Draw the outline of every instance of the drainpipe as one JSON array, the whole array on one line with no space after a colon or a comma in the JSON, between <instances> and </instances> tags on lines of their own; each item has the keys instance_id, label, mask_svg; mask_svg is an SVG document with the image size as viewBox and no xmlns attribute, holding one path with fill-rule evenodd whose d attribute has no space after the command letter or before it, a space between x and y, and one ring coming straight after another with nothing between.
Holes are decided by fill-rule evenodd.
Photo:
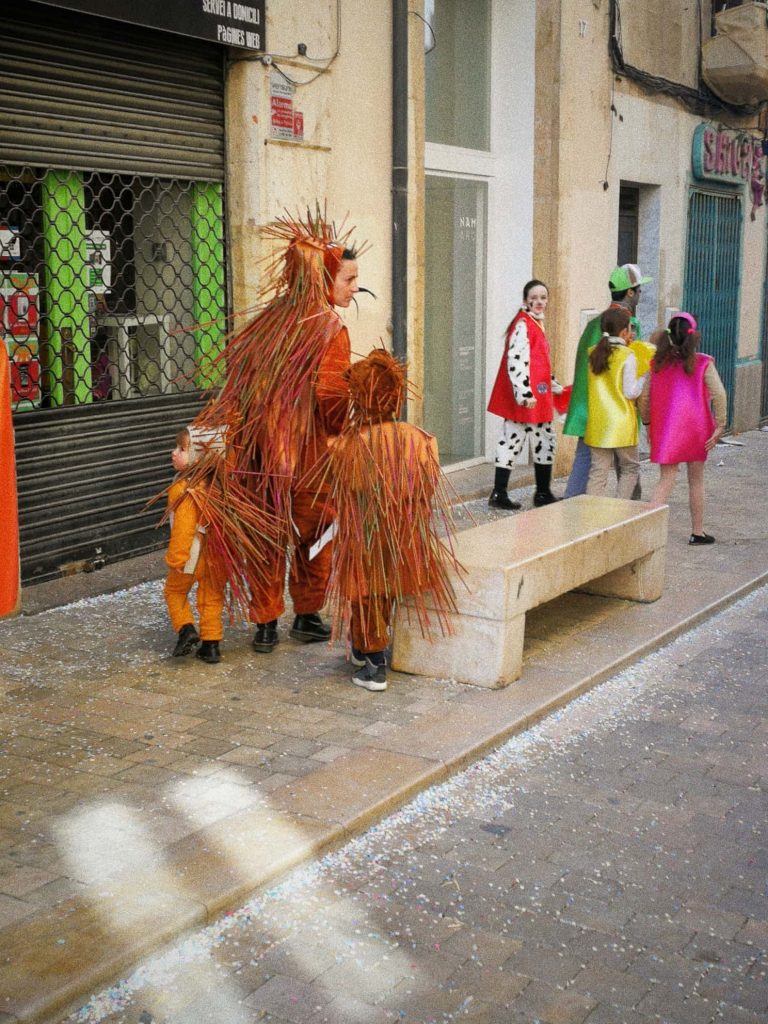
<instances>
[{"instance_id":1,"label":"drainpipe","mask_svg":"<svg viewBox=\"0 0 768 1024\"><path fill-rule=\"evenodd\" d=\"M407 357L407 246L408 224L407 216L408 152L408 0L393 0L392 7L393 31L392 92L392 312L393 354L404 362Z\"/></svg>"}]
</instances>

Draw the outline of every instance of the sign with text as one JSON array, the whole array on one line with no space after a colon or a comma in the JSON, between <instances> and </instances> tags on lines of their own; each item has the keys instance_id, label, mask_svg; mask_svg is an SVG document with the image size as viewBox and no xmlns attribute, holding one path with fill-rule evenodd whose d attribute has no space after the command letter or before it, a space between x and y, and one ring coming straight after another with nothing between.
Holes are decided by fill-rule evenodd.
<instances>
[{"instance_id":1,"label":"sign with text","mask_svg":"<svg viewBox=\"0 0 768 1024\"><path fill-rule=\"evenodd\" d=\"M273 70L270 76L270 101L271 139L296 142L302 141L304 136L303 113L294 109L293 97L296 89L280 72Z\"/></svg>"},{"instance_id":2,"label":"sign with text","mask_svg":"<svg viewBox=\"0 0 768 1024\"><path fill-rule=\"evenodd\" d=\"M725 184L748 186L752 204L751 219L755 219L757 209L764 205L768 187L765 170L765 158L761 140L748 132L725 128L709 123L702 123L694 131L692 149L692 173L696 179L715 181Z\"/></svg>"},{"instance_id":3,"label":"sign with text","mask_svg":"<svg viewBox=\"0 0 768 1024\"><path fill-rule=\"evenodd\" d=\"M17 228L4 224L0 224L0 260L19 259L21 254L20 234Z\"/></svg>"},{"instance_id":4,"label":"sign with text","mask_svg":"<svg viewBox=\"0 0 768 1024\"><path fill-rule=\"evenodd\" d=\"M762 173L763 155L761 141L749 133L718 127L712 124L701 124L695 130L693 140L692 167L695 178L740 184L748 182Z\"/></svg>"},{"instance_id":5,"label":"sign with text","mask_svg":"<svg viewBox=\"0 0 768 1024\"><path fill-rule=\"evenodd\" d=\"M265 51L265 0L248 0L244 2L229 0L163 0L162 4L154 0L131 0L130 4L122 0L36 0L36 2L135 25L151 28L234 47L260 51Z\"/></svg>"},{"instance_id":6,"label":"sign with text","mask_svg":"<svg viewBox=\"0 0 768 1024\"><path fill-rule=\"evenodd\" d=\"M88 269L88 286L95 295L104 295L111 290L112 280L111 238L109 232L93 229L86 234L86 261Z\"/></svg>"}]
</instances>

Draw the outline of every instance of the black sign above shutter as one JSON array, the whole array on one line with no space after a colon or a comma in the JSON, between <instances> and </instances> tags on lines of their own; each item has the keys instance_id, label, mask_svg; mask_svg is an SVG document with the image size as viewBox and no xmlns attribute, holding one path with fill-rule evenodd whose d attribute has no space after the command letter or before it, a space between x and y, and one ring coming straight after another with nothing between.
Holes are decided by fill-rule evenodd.
<instances>
[{"instance_id":1,"label":"black sign above shutter","mask_svg":"<svg viewBox=\"0 0 768 1024\"><path fill-rule=\"evenodd\" d=\"M42 3L135 25L156 29L235 47L258 51L265 51L265 0L248 0L242 3L231 0L163 0L162 4L154 0L131 0L130 4L123 0L34 0Z\"/></svg>"}]
</instances>

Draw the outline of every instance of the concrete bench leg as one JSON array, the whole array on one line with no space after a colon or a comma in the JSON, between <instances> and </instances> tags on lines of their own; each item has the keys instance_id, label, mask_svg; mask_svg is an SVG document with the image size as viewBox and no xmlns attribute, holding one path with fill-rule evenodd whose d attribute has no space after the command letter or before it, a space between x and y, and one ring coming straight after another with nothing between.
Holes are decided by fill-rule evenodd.
<instances>
[{"instance_id":1,"label":"concrete bench leg","mask_svg":"<svg viewBox=\"0 0 768 1024\"><path fill-rule=\"evenodd\" d=\"M525 621L525 613L506 621L456 614L449 615L449 620L454 631L453 635L445 637L438 636L431 642L424 638L416 621L408 622L407 610L399 612L395 625L392 659L392 668L397 671L437 678L449 678L462 683L491 688L500 688L519 678L522 672L522 661Z\"/></svg>"},{"instance_id":2,"label":"concrete bench leg","mask_svg":"<svg viewBox=\"0 0 768 1024\"><path fill-rule=\"evenodd\" d=\"M587 593L620 598L646 603L658 600L662 596L664 581L666 548L662 547L626 566L622 567L586 584L578 589Z\"/></svg>"}]
</instances>

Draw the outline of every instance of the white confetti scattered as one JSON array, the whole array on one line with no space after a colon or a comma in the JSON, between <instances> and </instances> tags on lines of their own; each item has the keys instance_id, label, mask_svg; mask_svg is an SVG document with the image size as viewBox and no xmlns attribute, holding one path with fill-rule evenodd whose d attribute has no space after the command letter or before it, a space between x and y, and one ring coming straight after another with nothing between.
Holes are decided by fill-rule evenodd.
<instances>
[{"instance_id":1,"label":"white confetti scattered","mask_svg":"<svg viewBox=\"0 0 768 1024\"><path fill-rule=\"evenodd\" d=\"M240 908L143 962L129 977L95 995L67 1020L73 1024L97 1024L126 1010L143 991L172 992L182 970L198 965L217 970L216 955L232 958L224 963L239 974L242 955L234 952L246 933L258 932L258 944L251 949L246 969L258 966L264 954L283 948L296 951L309 929L325 938L331 925L340 928L332 951L336 964L355 964L362 972L373 958L384 964L408 945L407 928L389 935L369 928L363 897L356 892L365 884L367 899L382 908L403 896L421 902L424 914L438 915L445 926L460 928L465 904L452 870L443 873L439 889L447 894L445 905L438 905L433 892L422 892L423 877L393 866L393 860L450 834L451 824L465 817L495 818L514 808L515 800L525 796L525 776L549 757L562 757L573 744L614 731L620 736L630 723L652 716L663 703L672 708L676 699L675 670L708 651L751 602L764 601L768 588L761 588L717 616L585 694L447 781L422 792L402 808L339 849L291 872L283 881L254 897ZM527 896L523 885L518 888L525 899L513 906L518 915L538 906L536 888ZM638 831L654 827L657 822L651 814L638 823ZM688 678L684 691L689 696L702 688ZM515 786L499 780L514 768ZM471 996L463 1001L459 1012L468 1009ZM481 960L476 948L470 956ZM608 860L598 867L611 869Z\"/></svg>"}]
</instances>

